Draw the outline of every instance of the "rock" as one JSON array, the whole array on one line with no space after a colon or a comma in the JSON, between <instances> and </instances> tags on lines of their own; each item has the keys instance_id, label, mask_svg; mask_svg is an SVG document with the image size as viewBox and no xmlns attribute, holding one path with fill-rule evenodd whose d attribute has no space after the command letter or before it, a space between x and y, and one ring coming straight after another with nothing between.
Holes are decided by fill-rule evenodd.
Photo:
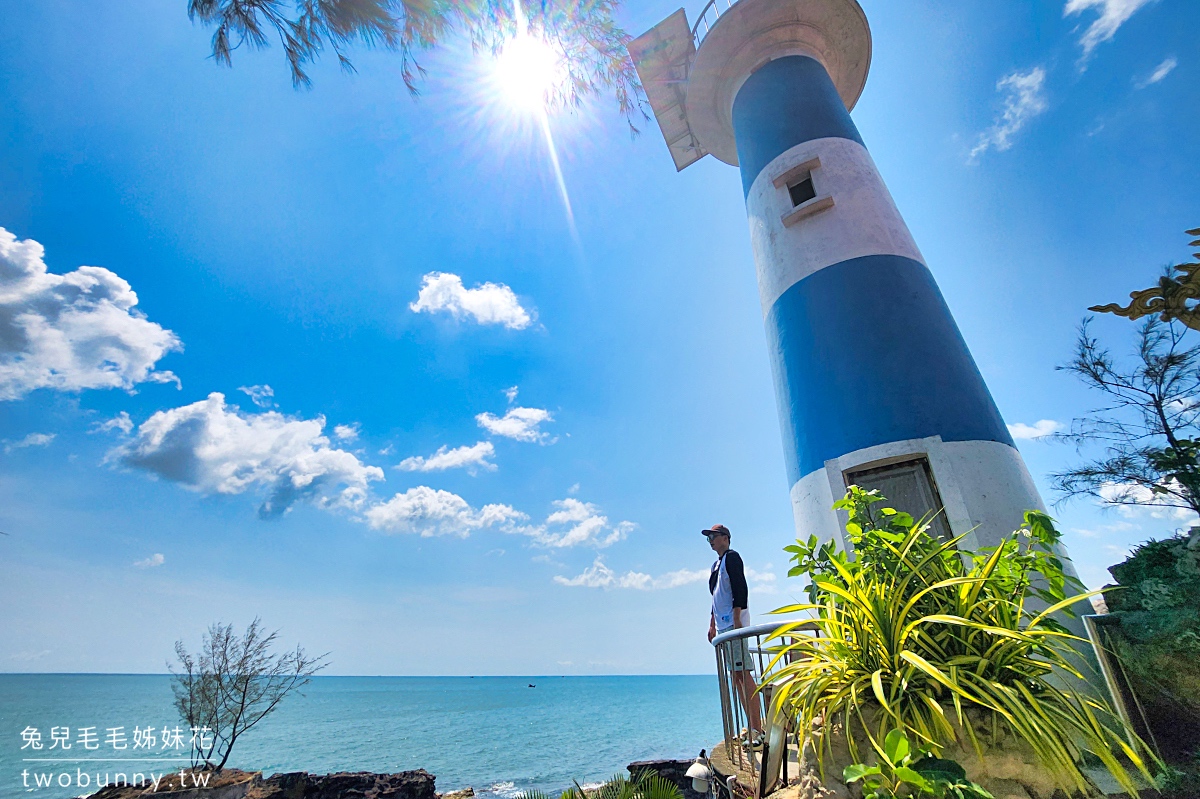
<instances>
[{"instance_id":1,"label":"rock","mask_svg":"<svg viewBox=\"0 0 1200 799\"><path fill-rule=\"evenodd\" d=\"M434 776L422 769L391 774L380 774L365 772L350 773L346 772L323 775L313 775L303 772L276 774L264 780L247 795L246 799L437 799Z\"/></svg>"},{"instance_id":2,"label":"rock","mask_svg":"<svg viewBox=\"0 0 1200 799\"><path fill-rule=\"evenodd\" d=\"M261 782L261 773L228 768L218 773L204 770L197 772L205 782L205 787L196 787L191 783L195 778L189 769L186 780L181 788L179 772L163 774L156 793L149 782L130 784L111 784L91 795L88 799L139 799L144 796L156 796L165 799L245 799Z\"/></svg>"},{"instance_id":3,"label":"rock","mask_svg":"<svg viewBox=\"0 0 1200 799\"><path fill-rule=\"evenodd\" d=\"M219 787L168 792L161 790L158 794L144 793L144 788L110 786L93 795L89 799L133 799L145 796L160 796L164 799L281 799L438 799L435 789L435 777L422 769L391 774L378 774L365 772L312 775L306 772L281 773L262 780L259 774L228 769L222 772L221 782L231 782L244 777L247 781L234 785L224 784ZM451 799L470 799L475 793L469 789L445 795Z\"/></svg>"},{"instance_id":4,"label":"rock","mask_svg":"<svg viewBox=\"0 0 1200 799\"><path fill-rule=\"evenodd\" d=\"M657 774L681 789L684 799L705 799L705 794L698 793L692 787L692 780L685 775L687 770L695 761L691 759L686 760L662 760L640 761L629 764L628 770L632 776L643 771L650 771Z\"/></svg>"},{"instance_id":5,"label":"rock","mask_svg":"<svg viewBox=\"0 0 1200 799\"><path fill-rule=\"evenodd\" d=\"M307 777L302 799L382 799L435 799L435 778L422 769L391 774L377 774L365 772L332 774Z\"/></svg>"},{"instance_id":6,"label":"rock","mask_svg":"<svg viewBox=\"0 0 1200 799\"><path fill-rule=\"evenodd\" d=\"M291 772L289 773L275 774L263 781L249 792L246 799L303 799L305 790L309 776L307 772Z\"/></svg>"},{"instance_id":7,"label":"rock","mask_svg":"<svg viewBox=\"0 0 1200 799\"><path fill-rule=\"evenodd\" d=\"M438 799L471 799L476 795L472 787L469 787L464 789L437 794Z\"/></svg>"}]
</instances>

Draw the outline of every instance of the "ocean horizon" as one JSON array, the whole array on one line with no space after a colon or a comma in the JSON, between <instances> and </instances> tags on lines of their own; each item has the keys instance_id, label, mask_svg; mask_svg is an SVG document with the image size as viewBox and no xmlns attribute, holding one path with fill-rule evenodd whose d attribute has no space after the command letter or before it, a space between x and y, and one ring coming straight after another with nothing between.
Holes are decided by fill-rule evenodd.
<instances>
[{"instance_id":1,"label":"ocean horizon","mask_svg":"<svg viewBox=\"0 0 1200 799\"><path fill-rule=\"evenodd\" d=\"M238 740L227 766L270 773L296 771L319 773L342 771L394 772L422 768L435 775L439 793L469 787L498 799L509 799L531 789L556 794L576 781L589 784L622 772L636 760L692 757L719 740L721 734L716 675L521 676L320 676ZM185 729L182 749L164 748L162 730L184 725L173 708L169 674L9 674L0 674L0 727L5 731L0 753L0 793L60 799L90 794L98 780L175 770L187 765ZM153 730L154 745L148 745L146 729ZM63 740L52 742L53 728ZM34 730L42 748L34 748Z\"/></svg>"}]
</instances>

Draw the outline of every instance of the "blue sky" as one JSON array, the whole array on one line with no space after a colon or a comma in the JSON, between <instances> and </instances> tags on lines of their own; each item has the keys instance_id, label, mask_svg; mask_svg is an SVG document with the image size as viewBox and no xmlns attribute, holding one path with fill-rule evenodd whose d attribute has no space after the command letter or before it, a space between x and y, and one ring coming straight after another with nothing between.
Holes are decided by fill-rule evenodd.
<instances>
[{"instance_id":1,"label":"blue sky","mask_svg":"<svg viewBox=\"0 0 1200 799\"><path fill-rule=\"evenodd\" d=\"M394 55L357 52L355 76L319 63L311 92L292 90L280 52L238 53L231 70L206 61L207 32L188 23L184 3L0 2L5 30L0 60L0 229L0 312L34 313L47 331L36 352L0 351L0 564L0 671L162 671L176 637L195 643L207 623L262 618L288 641L331 653L334 674L686 673L710 670L704 573L712 559L698 529L722 521L753 572L751 606L759 614L800 593L781 551L794 533L738 171L708 158L678 175L655 128L632 140L608 101L551 118L575 227L565 213L550 160L533 123L507 115L487 89L488 62L459 41L430 56L421 98L407 96ZM1183 230L1200 224L1195 182L1200 155L1194 39L1200 7L1182 0L1079 0L1009 3L865 0L875 42L871 75L854 115L1009 424L1066 423L1095 400L1053 366L1067 358L1086 306L1121 299L1188 255ZM1097 585L1130 544L1172 531L1182 519L1107 512L1078 501L1055 511L1084 580ZM1028 465L1048 496L1044 475L1073 461L1070 448L1021 439ZM669 15L675 3L631 0L620 19L636 35ZM1096 327L1116 347L1128 341L1129 323L1104 318Z\"/></svg>"}]
</instances>

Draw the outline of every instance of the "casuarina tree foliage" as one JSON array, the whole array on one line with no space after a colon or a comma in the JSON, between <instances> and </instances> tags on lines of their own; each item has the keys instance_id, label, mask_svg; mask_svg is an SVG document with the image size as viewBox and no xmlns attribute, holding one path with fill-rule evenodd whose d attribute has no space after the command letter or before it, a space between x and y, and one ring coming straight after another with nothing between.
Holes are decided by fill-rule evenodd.
<instances>
[{"instance_id":1,"label":"casuarina tree foliage","mask_svg":"<svg viewBox=\"0 0 1200 799\"><path fill-rule=\"evenodd\" d=\"M1188 509L1200 514L1200 347L1192 333L1200 321L1188 301L1194 306L1200 275L1192 277L1200 262L1173 267L1189 276L1184 283L1166 275L1157 288L1134 293L1133 311L1109 305L1097 310L1112 309L1124 316L1147 317L1139 326L1131 358L1119 360L1090 333L1090 319L1082 322L1074 357L1059 369L1075 374L1103 398L1103 404L1073 422L1070 430L1052 437L1085 448L1100 447L1099 455L1077 466L1052 475L1053 484L1063 499L1079 496L1091 496L1111 505L1151 505ZM1188 235L1200 235L1198 228Z\"/></svg>"},{"instance_id":2,"label":"casuarina tree foliage","mask_svg":"<svg viewBox=\"0 0 1200 799\"><path fill-rule=\"evenodd\" d=\"M344 69L354 71L348 52L355 44L395 51L401 58L401 75L409 91L416 95L423 70L417 55L443 43L455 34L467 37L476 49L497 52L519 29L539 38L559 53L567 78L551 90L549 105L573 107L589 96L612 90L620 110L630 122L645 118L644 96L626 46L632 37L614 21L618 0L542 0L518 7L519 0L188 0L188 17L213 29L212 56L220 64L231 65L234 52L242 46L262 50L276 42L282 47L295 87L312 85L308 68L324 51L332 52Z\"/></svg>"}]
</instances>

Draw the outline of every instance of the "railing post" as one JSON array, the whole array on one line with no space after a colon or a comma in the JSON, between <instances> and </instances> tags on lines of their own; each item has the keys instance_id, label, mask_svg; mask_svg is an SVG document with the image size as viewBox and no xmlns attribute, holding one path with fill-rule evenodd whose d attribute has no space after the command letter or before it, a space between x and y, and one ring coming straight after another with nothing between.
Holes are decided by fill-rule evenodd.
<instances>
[{"instance_id":1,"label":"railing post","mask_svg":"<svg viewBox=\"0 0 1200 799\"><path fill-rule=\"evenodd\" d=\"M724 740L719 747L725 751L718 758L716 746L709 762L714 765L721 761L739 777L739 783L751 796L756 797L787 779L788 737L787 730L774 725L769 714L774 688L774 672L767 673L772 655L765 642L784 624L800 622L793 631L779 639L778 644L783 646L806 630L813 634L820 632L815 624L801 620L781 620L777 622L728 631L716 637L713 642L717 668ZM749 719L734 678L733 663L735 646L745 647L744 656L759 689L745 704L754 701L761 710L760 721L767 742L774 741L776 752L768 749L754 750L744 744L739 734L743 725L749 730ZM801 735L795 735L796 747L802 747ZM788 665L786 661L781 661L780 666Z\"/></svg>"}]
</instances>

